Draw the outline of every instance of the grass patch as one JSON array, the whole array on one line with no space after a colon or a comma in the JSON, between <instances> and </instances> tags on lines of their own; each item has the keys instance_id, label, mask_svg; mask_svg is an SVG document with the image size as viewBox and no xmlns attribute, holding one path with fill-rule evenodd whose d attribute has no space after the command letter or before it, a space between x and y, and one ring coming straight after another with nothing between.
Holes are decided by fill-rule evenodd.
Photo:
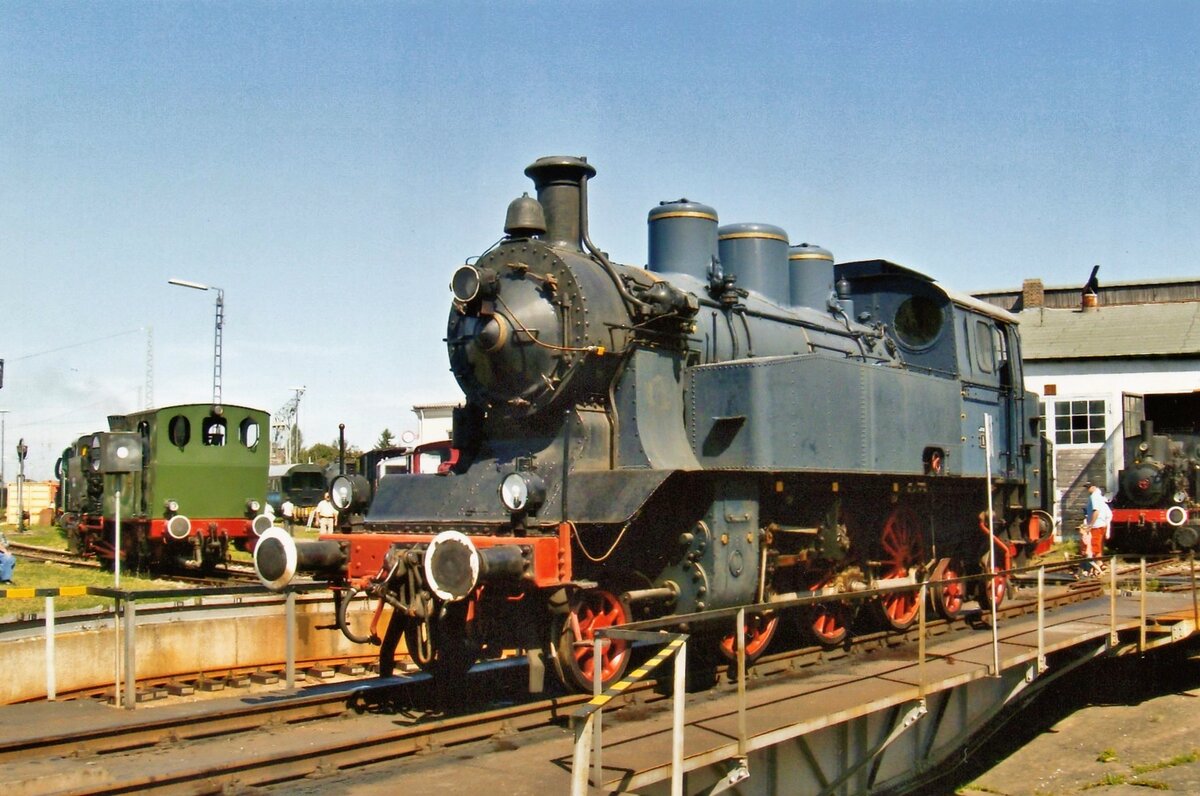
<instances>
[{"instance_id":1,"label":"grass patch","mask_svg":"<svg viewBox=\"0 0 1200 796\"><path fill-rule=\"evenodd\" d=\"M10 542L66 550L67 545L65 536L61 530L55 526L40 525L30 527L24 532L18 532L15 525L5 525L0 527Z\"/></svg>"},{"instance_id":2,"label":"grass patch","mask_svg":"<svg viewBox=\"0 0 1200 796\"><path fill-rule=\"evenodd\" d=\"M1115 773L1108 773L1100 780L1096 782L1084 785L1080 790L1085 790L1127 784L1129 781L1127 775Z\"/></svg>"},{"instance_id":3,"label":"grass patch","mask_svg":"<svg viewBox=\"0 0 1200 796\"><path fill-rule=\"evenodd\" d=\"M1029 563L1033 565L1044 564L1060 564L1065 560L1078 557L1079 553L1078 539L1072 538L1054 544L1045 554L1031 558Z\"/></svg>"},{"instance_id":4,"label":"grass patch","mask_svg":"<svg viewBox=\"0 0 1200 796\"><path fill-rule=\"evenodd\" d=\"M114 588L114 573L106 571L71 567L55 563L31 561L18 558L14 579L14 588L52 588L72 586L87 586L105 588ZM32 614L40 615L45 609L45 597L0 599L0 619ZM55 598L55 611L62 612L89 609L113 604L110 599L98 596L85 595ZM183 587L183 584L166 579L156 579L122 572L121 585L122 590L145 590Z\"/></svg>"},{"instance_id":5,"label":"grass patch","mask_svg":"<svg viewBox=\"0 0 1200 796\"><path fill-rule=\"evenodd\" d=\"M1131 770L1136 774L1142 774L1197 762L1200 761L1200 750L1193 750L1190 752L1178 755L1166 760L1151 764L1143 764L1131 766Z\"/></svg>"},{"instance_id":6,"label":"grass patch","mask_svg":"<svg viewBox=\"0 0 1200 796\"><path fill-rule=\"evenodd\" d=\"M97 569L72 567L55 563L28 560L18 556L14 577L13 588L55 588L73 586L85 586L107 588L115 588L115 573ZM11 542L66 550L66 540L56 526L34 526L25 532L17 533L15 526L7 525L2 529ZM0 620L26 615L41 615L45 608L45 597L27 598L0 598ZM184 587L181 583L165 578L152 578L139 573L126 572L122 572L121 585L122 590L144 590ZM111 606L112 600L103 597L87 595L75 597L55 597L55 612L76 611Z\"/></svg>"},{"instance_id":7,"label":"grass patch","mask_svg":"<svg viewBox=\"0 0 1200 796\"><path fill-rule=\"evenodd\" d=\"M1114 761L1117 759L1116 751L1111 748L1106 748L1096 758L1097 762L1106 763Z\"/></svg>"}]
</instances>

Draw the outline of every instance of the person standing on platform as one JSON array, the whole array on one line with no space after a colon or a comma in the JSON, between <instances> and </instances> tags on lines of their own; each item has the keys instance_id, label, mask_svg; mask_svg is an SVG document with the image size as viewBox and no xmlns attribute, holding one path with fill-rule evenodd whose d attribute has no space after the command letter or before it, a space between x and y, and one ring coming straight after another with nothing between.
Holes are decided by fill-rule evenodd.
<instances>
[{"instance_id":1,"label":"person standing on platform","mask_svg":"<svg viewBox=\"0 0 1200 796\"><path fill-rule=\"evenodd\" d=\"M1089 548L1090 556L1095 560L1094 569L1097 574L1104 571L1105 567L1103 560L1103 547L1105 539L1109 538L1111 531L1112 512L1099 485L1088 481L1086 485L1088 493L1088 499L1086 513L1086 524L1089 537Z\"/></svg>"},{"instance_id":2,"label":"person standing on platform","mask_svg":"<svg viewBox=\"0 0 1200 796\"><path fill-rule=\"evenodd\" d=\"M289 535L293 535L293 528L295 517L295 507L290 498L285 498L280 508L285 529Z\"/></svg>"},{"instance_id":3,"label":"person standing on platform","mask_svg":"<svg viewBox=\"0 0 1200 796\"><path fill-rule=\"evenodd\" d=\"M317 518L319 533L332 533L333 531L337 516L337 511L331 501L331 497L329 492L325 492L323 498L317 505L312 515Z\"/></svg>"}]
</instances>

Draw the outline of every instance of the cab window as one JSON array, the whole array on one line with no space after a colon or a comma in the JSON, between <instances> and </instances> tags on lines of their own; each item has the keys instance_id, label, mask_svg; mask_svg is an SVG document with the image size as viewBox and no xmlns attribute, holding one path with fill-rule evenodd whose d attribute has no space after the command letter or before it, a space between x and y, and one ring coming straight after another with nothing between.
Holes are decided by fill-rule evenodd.
<instances>
[{"instance_id":1,"label":"cab window","mask_svg":"<svg viewBox=\"0 0 1200 796\"><path fill-rule=\"evenodd\" d=\"M996 359L996 347L993 327L984 320L976 320L974 339L977 365L982 372L989 373L995 371Z\"/></svg>"},{"instance_id":2,"label":"cab window","mask_svg":"<svg viewBox=\"0 0 1200 796\"><path fill-rule=\"evenodd\" d=\"M203 444L207 446L224 446L226 443L226 432L227 426L224 418L215 416L210 416L204 419L202 430L202 436Z\"/></svg>"},{"instance_id":3,"label":"cab window","mask_svg":"<svg viewBox=\"0 0 1200 796\"><path fill-rule=\"evenodd\" d=\"M168 436L172 444L177 447L182 448L186 446L190 440L190 423L187 417L180 415L173 416L168 424Z\"/></svg>"},{"instance_id":4,"label":"cab window","mask_svg":"<svg viewBox=\"0 0 1200 796\"><path fill-rule=\"evenodd\" d=\"M255 449L258 443L260 431L259 424L250 418L243 419L239 426L239 440L246 448Z\"/></svg>"},{"instance_id":5,"label":"cab window","mask_svg":"<svg viewBox=\"0 0 1200 796\"><path fill-rule=\"evenodd\" d=\"M944 320L942 310L938 303L929 297L917 295L908 297L898 307L894 317L893 328L898 339L907 348L917 350L926 348L933 344L940 336Z\"/></svg>"}]
</instances>

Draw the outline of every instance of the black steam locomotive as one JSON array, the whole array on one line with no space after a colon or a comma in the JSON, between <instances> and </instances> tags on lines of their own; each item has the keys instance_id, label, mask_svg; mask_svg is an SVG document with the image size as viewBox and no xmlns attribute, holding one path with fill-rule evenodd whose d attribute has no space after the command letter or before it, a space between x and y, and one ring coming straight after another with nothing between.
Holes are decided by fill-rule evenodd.
<instances>
[{"instance_id":1,"label":"black steam locomotive","mask_svg":"<svg viewBox=\"0 0 1200 796\"><path fill-rule=\"evenodd\" d=\"M810 244L790 245L783 229L759 223L719 226L715 209L687 200L665 202L649 212L649 265L645 268L616 264L590 241L586 186L596 170L582 158L548 156L525 169L538 191L509 205L503 240L454 272L447 340L450 363L467 401L454 417L455 466L447 474L387 476L367 495L362 481L350 476L335 483L335 500L350 514L370 508L342 531L304 545L274 534L256 546L256 566L265 584L280 589L300 570L321 571L340 587L339 624L351 639L380 642L381 669L389 674L402 637L417 662L446 674L517 648L537 662L545 651L567 686L591 690L594 631L642 617L673 615L932 579L935 609L953 617L969 598L1001 600L1007 583L999 574L973 594L946 579L984 571L991 545L1000 569L1038 538L1045 492L1037 399L1023 390L1019 341L1015 317L882 259L834 265L831 253ZM346 620L345 604L360 590L392 608L385 633L356 634ZM823 644L843 641L851 618L845 604L831 603L805 612L802 626ZM916 594L896 591L874 602L874 613L888 627L905 628L918 616ZM780 621L779 611L764 610L748 622L747 651L752 658L765 650ZM619 640L605 647L600 667L605 685L624 673L630 650ZM727 627L713 635L713 646L731 653L735 639Z\"/></svg>"},{"instance_id":2,"label":"black steam locomotive","mask_svg":"<svg viewBox=\"0 0 1200 796\"><path fill-rule=\"evenodd\" d=\"M1157 434L1151 421L1142 421L1139 435L1125 439L1125 468L1119 473L1119 491L1113 503L1111 544L1115 549L1128 552L1154 552L1195 549L1200 540L1200 435L1193 431Z\"/></svg>"}]
</instances>

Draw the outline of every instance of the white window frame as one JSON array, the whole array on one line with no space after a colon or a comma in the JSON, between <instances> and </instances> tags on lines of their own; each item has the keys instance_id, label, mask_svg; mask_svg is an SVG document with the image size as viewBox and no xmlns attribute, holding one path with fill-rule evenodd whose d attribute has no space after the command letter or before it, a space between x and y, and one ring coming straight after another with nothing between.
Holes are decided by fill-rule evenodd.
<instances>
[{"instance_id":1,"label":"white window frame","mask_svg":"<svg viewBox=\"0 0 1200 796\"><path fill-rule=\"evenodd\" d=\"M1080 395L1067 397L1063 396L1054 396L1042 398L1046 406L1045 422L1047 429L1047 435L1059 449L1070 448L1081 449L1102 447L1106 444L1108 436L1111 431L1109 417L1111 407L1109 397ZM1080 416L1101 417L1101 425L1098 429L1090 424L1086 429L1089 439L1084 442L1073 441L1076 429L1073 421L1069 430L1072 440L1059 441L1058 406L1064 404L1069 406L1077 402L1087 403L1087 411L1078 416L1072 411L1066 416L1072 418ZM1092 412L1092 406L1095 402L1101 404L1101 412ZM1099 439L1095 441L1091 439L1099 430Z\"/></svg>"}]
</instances>

